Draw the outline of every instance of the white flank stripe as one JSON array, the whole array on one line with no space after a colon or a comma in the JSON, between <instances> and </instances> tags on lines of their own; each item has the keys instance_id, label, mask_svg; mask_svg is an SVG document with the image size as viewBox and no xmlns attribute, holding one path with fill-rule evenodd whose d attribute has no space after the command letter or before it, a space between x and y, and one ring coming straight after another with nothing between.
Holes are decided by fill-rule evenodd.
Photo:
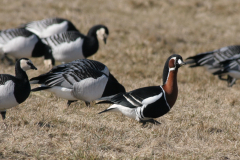
<instances>
[{"instance_id":1,"label":"white flank stripe","mask_svg":"<svg viewBox=\"0 0 240 160\"><path fill-rule=\"evenodd\" d=\"M151 104L155 102L161 98L163 94L162 91L160 94L152 97L147 98L142 101L142 104L147 105Z\"/></svg>"},{"instance_id":2,"label":"white flank stripe","mask_svg":"<svg viewBox=\"0 0 240 160\"><path fill-rule=\"evenodd\" d=\"M131 97L136 101L141 104L143 102L140 101L130 94Z\"/></svg>"},{"instance_id":3,"label":"white flank stripe","mask_svg":"<svg viewBox=\"0 0 240 160\"><path fill-rule=\"evenodd\" d=\"M160 87L162 90L164 94L164 98L169 109L170 110L171 109L167 101L164 89L160 86Z\"/></svg>"},{"instance_id":4,"label":"white flank stripe","mask_svg":"<svg viewBox=\"0 0 240 160\"><path fill-rule=\"evenodd\" d=\"M136 104L124 95L123 95L126 99L128 102L137 107L138 107Z\"/></svg>"}]
</instances>

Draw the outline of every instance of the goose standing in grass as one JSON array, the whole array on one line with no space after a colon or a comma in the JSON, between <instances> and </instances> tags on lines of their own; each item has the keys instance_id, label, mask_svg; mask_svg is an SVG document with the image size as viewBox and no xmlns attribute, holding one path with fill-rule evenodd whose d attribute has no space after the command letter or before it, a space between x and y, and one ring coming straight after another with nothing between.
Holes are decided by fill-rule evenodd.
<instances>
[{"instance_id":1,"label":"goose standing in grass","mask_svg":"<svg viewBox=\"0 0 240 160\"><path fill-rule=\"evenodd\" d=\"M103 64L97 61L85 59L77 60L72 62L53 67L48 73L35 77L30 80L31 84L41 84L41 86L31 90L36 91L45 90L54 93L58 97L68 100L68 106L73 102L79 100L83 100L88 107L91 101L93 101L105 96L110 96L121 92L125 92L125 88L121 85L109 71L109 69Z\"/></svg>"},{"instance_id":2,"label":"goose standing in grass","mask_svg":"<svg viewBox=\"0 0 240 160\"><path fill-rule=\"evenodd\" d=\"M106 26L102 25L96 25L91 28L86 36L76 31L70 31L57 34L51 36L47 38L43 38L42 41L50 47L51 49L52 56L55 61L59 61L65 63L70 62L77 59L83 59L90 56L94 54L98 51L99 45L98 39L103 40L106 45L106 41L109 34L108 28Z\"/></svg>"},{"instance_id":3,"label":"goose standing in grass","mask_svg":"<svg viewBox=\"0 0 240 160\"><path fill-rule=\"evenodd\" d=\"M153 86L141 88L125 93L121 93L108 97L104 97L100 99L101 101L96 104L107 103L113 104L108 108L100 113L111 111L112 112L120 112L126 116L135 119L140 122L144 124L148 122L156 124L160 124L159 122L153 119L164 115L171 110L177 99L178 93L177 78L178 68L185 64L183 61L181 56L174 54L168 58L165 64L163 72L163 86Z\"/></svg>"},{"instance_id":4,"label":"goose standing in grass","mask_svg":"<svg viewBox=\"0 0 240 160\"><path fill-rule=\"evenodd\" d=\"M51 36L55 34L61 33L67 31L78 31L71 21L70 21L66 19L60 18L54 17L56 18L50 18L37 21L33 21L28 23L24 25L21 26L25 27L28 30L32 32L37 35L41 38L45 38Z\"/></svg>"},{"instance_id":5,"label":"goose standing in grass","mask_svg":"<svg viewBox=\"0 0 240 160\"><path fill-rule=\"evenodd\" d=\"M24 28L13 28L15 29L11 29L0 31L0 53L2 56L2 61L6 58L11 65L13 63L11 59L9 59L7 55L13 56L17 59L24 57L28 58L33 57L38 57L45 56L45 59L50 59L52 60L49 47L43 43L39 37Z\"/></svg>"},{"instance_id":6,"label":"goose standing in grass","mask_svg":"<svg viewBox=\"0 0 240 160\"><path fill-rule=\"evenodd\" d=\"M200 66L204 66L212 74L220 69L220 62L222 62L234 56L235 55L240 54L240 45L236 45L232 46L229 46L225 47L212 51L198 54L194 56L190 57L187 58L186 64L190 64L190 66L191 68ZM218 75L218 76L220 80L224 80L228 82L228 86L231 86L231 84L234 84L235 80L234 78L229 75L228 74L227 79L222 78L223 74Z\"/></svg>"},{"instance_id":7,"label":"goose standing in grass","mask_svg":"<svg viewBox=\"0 0 240 160\"><path fill-rule=\"evenodd\" d=\"M5 74L0 74L0 112L3 120L5 119L6 111L6 110L16 106L21 103L25 101L28 97L30 93L31 90L30 85L26 71L32 69L37 70L37 69L29 59L25 58L20 58L16 63L15 68L15 72L16 76L15 77L11 75Z\"/></svg>"}]
</instances>

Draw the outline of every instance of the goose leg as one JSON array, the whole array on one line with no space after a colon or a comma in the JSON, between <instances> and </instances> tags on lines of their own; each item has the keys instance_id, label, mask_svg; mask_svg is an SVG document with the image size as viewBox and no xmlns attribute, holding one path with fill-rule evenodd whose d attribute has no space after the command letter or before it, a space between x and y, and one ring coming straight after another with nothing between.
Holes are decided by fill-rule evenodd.
<instances>
[{"instance_id":1,"label":"goose leg","mask_svg":"<svg viewBox=\"0 0 240 160\"><path fill-rule=\"evenodd\" d=\"M85 102L86 106L89 107L90 107L90 102Z\"/></svg>"},{"instance_id":2,"label":"goose leg","mask_svg":"<svg viewBox=\"0 0 240 160\"><path fill-rule=\"evenodd\" d=\"M228 87L232 87L235 83L237 79L230 76L228 76L228 81L227 79L228 85Z\"/></svg>"},{"instance_id":3,"label":"goose leg","mask_svg":"<svg viewBox=\"0 0 240 160\"><path fill-rule=\"evenodd\" d=\"M6 111L2 111L0 112L3 120L6 118Z\"/></svg>"},{"instance_id":4,"label":"goose leg","mask_svg":"<svg viewBox=\"0 0 240 160\"><path fill-rule=\"evenodd\" d=\"M148 120L140 121L142 123L143 127L146 123L147 122L158 125L161 124L161 123L153 119Z\"/></svg>"},{"instance_id":5,"label":"goose leg","mask_svg":"<svg viewBox=\"0 0 240 160\"><path fill-rule=\"evenodd\" d=\"M224 81L228 81L228 79L226 79L222 78L222 75L218 75L218 77L219 79Z\"/></svg>"},{"instance_id":6,"label":"goose leg","mask_svg":"<svg viewBox=\"0 0 240 160\"><path fill-rule=\"evenodd\" d=\"M67 109L71 104L72 103L78 101L76 100L68 100L66 107Z\"/></svg>"},{"instance_id":7,"label":"goose leg","mask_svg":"<svg viewBox=\"0 0 240 160\"><path fill-rule=\"evenodd\" d=\"M14 64L13 60L8 57L6 53L5 52L1 58L1 59L3 62L5 58L7 60L9 65L14 65Z\"/></svg>"}]
</instances>

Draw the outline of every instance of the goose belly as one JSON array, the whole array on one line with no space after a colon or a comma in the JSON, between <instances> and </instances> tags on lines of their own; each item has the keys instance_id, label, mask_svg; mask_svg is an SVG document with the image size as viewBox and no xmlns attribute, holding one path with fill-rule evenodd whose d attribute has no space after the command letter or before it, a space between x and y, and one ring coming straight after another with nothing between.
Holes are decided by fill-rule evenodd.
<instances>
[{"instance_id":1,"label":"goose belly","mask_svg":"<svg viewBox=\"0 0 240 160\"><path fill-rule=\"evenodd\" d=\"M13 81L7 81L4 85L0 85L0 111L1 111L17 106L18 104L14 95L14 89L15 83L14 85Z\"/></svg>"},{"instance_id":2,"label":"goose belly","mask_svg":"<svg viewBox=\"0 0 240 160\"><path fill-rule=\"evenodd\" d=\"M85 58L82 53L82 48L83 40L80 38L79 38L74 41L69 43L67 42L62 43L56 46L52 47L52 52L53 56L56 61L65 62L70 62L77 59L83 59Z\"/></svg>"},{"instance_id":3,"label":"goose belly","mask_svg":"<svg viewBox=\"0 0 240 160\"><path fill-rule=\"evenodd\" d=\"M69 100L77 100L72 94L72 89L70 89L58 86L55 86L53 87L45 90L48 91L54 94L58 97Z\"/></svg>"},{"instance_id":4,"label":"goose belly","mask_svg":"<svg viewBox=\"0 0 240 160\"><path fill-rule=\"evenodd\" d=\"M34 35L33 35L29 37L18 37L13 39L9 41L5 44L2 44L2 48L1 50L5 53L9 54L15 57L16 58L20 58L24 57L28 58L31 57L33 49L34 49L35 45L36 44L38 40L36 36Z\"/></svg>"},{"instance_id":5,"label":"goose belly","mask_svg":"<svg viewBox=\"0 0 240 160\"><path fill-rule=\"evenodd\" d=\"M230 70L227 74L232 77L238 79L240 79L240 71L235 71L231 70L233 71Z\"/></svg>"},{"instance_id":6,"label":"goose belly","mask_svg":"<svg viewBox=\"0 0 240 160\"><path fill-rule=\"evenodd\" d=\"M97 99L101 98L108 80L108 79L105 75L101 75L103 76L96 78L98 79L91 78L87 78L79 82L75 83L74 82L73 90L73 94L77 99L85 101L90 102Z\"/></svg>"},{"instance_id":7,"label":"goose belly","mask_svg":"<svg viewBox=\"0 0 240 160\"><path fill-rule=\"evenodd\" d=\"M136 115L136 108L131 108L120 105L114 104L108 108L113 108L113 109L109 111L116 112L120 112L124 115L130 118L134 119L139 120Z\"/></svg>"}]
</instances>

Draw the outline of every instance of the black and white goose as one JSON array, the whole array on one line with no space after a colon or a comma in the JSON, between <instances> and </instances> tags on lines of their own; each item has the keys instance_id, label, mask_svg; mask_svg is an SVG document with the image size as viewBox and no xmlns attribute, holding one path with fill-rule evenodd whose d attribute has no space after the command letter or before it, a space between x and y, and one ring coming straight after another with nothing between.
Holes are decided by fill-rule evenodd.
<instances>
[{"instance_id":1,"label":"black and white goose","mask_svg":"<svg viewBox=\"0 0 240 160\"><path fill-rule=\"evenodd\" d=\"M45 38L50 36L56 34L67 31L78 31L71 21L70 21L66 19L60 18L54 17L56 18L50 18L37 21L33 21L28 23L24 25L21 26L25 27L28 30L32 32L37 35L41 38Z\"/></svg>"},{"instance_id":2,"label":"black and white goose","mask_svg":"<svg viewBox=\"0 0 240 160\"><path fill-rule=\"evenodd\" d=\"M240 54L240 45L235 45L233 46L229 46L225 47L209 52L201 53L194 56L190 57L187 58L186 64L190 64L190 66L191 68L200 66L204 66L212 74L220 69L221 69L220 62L222 62L234 56L235 55ZM227 79L222 78L223 74L218 75L218 76L220 80L225 80L227 81L229 86L234 83L234 78L232 78L229 74L227 78Z\"/></svg>"},{"instance_id":3,"label":"black and white goose","mask_svg":"<svg viewBox=\"0 0 240 160\"><path fill-rule=\"evenodd\" d=\"M228 84L229 87L231 87L235 84L236 80L240 79L240 54L234 56L233 57L221 62L220 63L221 68L217 71L212 74L221 76L225 75L229 75L227 76L232 77L232 81L229 83Z\"/></svg>"},{"instance_id":4,"label":"black and white goose","mask_svg":"<svg viewBox=\"0 0 240 160\"><path fill-rule=\"evenodd\" d=\"M37 69L29 59L25 58L20 58L16 63L15 68L15 72L16 76L14 76L6 74L0 74L0 112L2 116L3 120L4 118L5 120L6 110L16 106L21 103L25 101L28 97L30 93L31 90L28 78L26 71L30 69L34 69L37 70Z\"/></svg>"},{"instance_id":5,"label":"black and white goose","mask_svg":"<svg viewBox=\"0 0 240 160\"><path fill-rule=\"evenodd\" d=\"M57 61L66 63L78 59L83 59L90 56L94 54L98 51L99 45L98 38L102 40L106 43L107 38L109 34L108 28L106 26L100 25L96 25L91 28L86 36L78 32L74 31L70 31L57 34L54 35L47 38L44 38L41 40L51 48L52 56L56 62Z\"/></svg>"},{"instance_id":6,"label":"black and white goose","mask_svg":"<svg viewBox=\"0 0 240 160\"><path fill-rule=\"evenodd\" d=\"M45 56L45 59L52 59L49 51L49 47L43 43L39 37L24 28L13 28L15 29L11 29L0 31L0 54L2 54L2 61L3 61L5 57L10 63L11 61L7 56L7 55L11 55L17 59L24 57L28 58L33 57L38 57Z\"/></svg>"},{"instance_id":7,"label":"black and white goose","mask_svg":"<svg viewBox=\"0 0 240 160\"><path fill-rule=\"evenodd\" d=\"M110 111L115 112L120 112L126 116L135 119L140 122L144 124L147 122L154 123L160 123L153 119L164 115L164 114L168 113L175 103L177 99L178 93L177 78L178 68L185 64L183 61L181 56L174 54L168 58L165 64L163 72L163 86L153 86L141 88L125 93L120 93L116 95L108 97L104 97L100 99L101 101L96 104L107 103L114 104L105 110L99 113L99 114Z\"/></svg>"},{"instance_id":8,"label":"black and white goose","mask_svg":"<svg viewBox=\"0 0 240 160\"><path fill-rule=\"evenodd\" d=\"M31 84L41 84L41 86L31 90L36 91L45 90L54 93L58 97L68 100L68 107L73 101L81 100L85 101L86 105L89 106L91 101L93 101L105 96L113 95L121 92L125 92L125 88L121 85L109 71L109 69L103 64L97 61L90 60L86 59L82 59L80 60L76 60L72 62L53 67L48 73L35 77L30 80Z\"/></svg>"}]
</instances>

